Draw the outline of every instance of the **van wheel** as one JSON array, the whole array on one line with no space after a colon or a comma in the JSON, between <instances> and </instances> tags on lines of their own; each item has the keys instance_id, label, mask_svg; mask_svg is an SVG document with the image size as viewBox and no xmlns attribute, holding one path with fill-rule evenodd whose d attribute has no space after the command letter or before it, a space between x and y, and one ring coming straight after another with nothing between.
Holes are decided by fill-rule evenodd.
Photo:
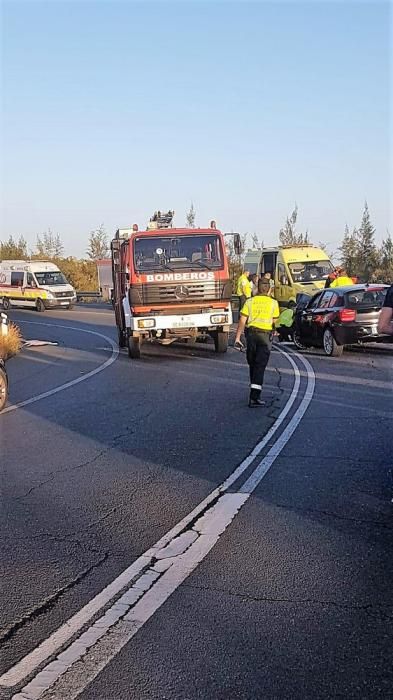
<instances>
[{"instance_id":1,"label":"van wheel","mask_svg":"<svg viewBox=\"0 0 393 700\"><path fill-rule=\"evenodd\" d=\"M131 336L128 339L128 354L131 359L140 359L141 355L141 341L139 337L135 337Z\"/></svg>"},{"instance_id":2,"label":"van wheel","mask_svg":"<svg viewBox=\"0 0 393 700\"><path fill-rule=\"evenodd\" d=\"M38 298L36 301L35 307L37 312L44 312L45 310L45 306L43 301L41 300L43 299Z\"/></svg>"},{"instance_id":3,"label":"van wheel","mask_svg":"<svg viewBox=\"0 0 393 700\"><path fill-rule=\"evenodd\" d=\"M4 310L6 311L10 309L11 305L10 301L8 298L4 297L2 301L2 305Z\"/></svg>"},{"instance_id":4,"label":"van wheel","mask_svg":"<svg viewBox=\"0 0 393 700\"><path fill-rule=\"evenodd\" d=\"M7 402L8 394L8 384L6 375L4 370L0 367L0 410L1 412Z\"/></svg>"},{"instance_id":5,"label":"van wheel","mask_svg":"<svg viewBox=\"0 0 393 700\"><path fill-rule=\"evenodd\" d=\"M74 305L73 304L69 304L66 308L68 310L72 310Z\"/></svg>"},{"instance_id":6,"label":"van wheel","mask_svg":"<svg viewBox=\"0 0 393 700\"><path fill-rule=\"evenodd\" d=\"M218 353L223 353L227 352L228 346L228 333L223 331L217 331L214 335L214 340L215 352Z\"/></svg>"},{"instance_id":7,"label":"van wheel","mask_svg":"<svg viewBox=\"0 0 393 700\"><path fill-rule=\"evenodd\" d=\"M343 353L344 349L344 345L338 345L333 335L332 331L327 327L324 332L323 339L323 347L326 355L333 357L340 357Z\"/></svg>"}]
</instances>

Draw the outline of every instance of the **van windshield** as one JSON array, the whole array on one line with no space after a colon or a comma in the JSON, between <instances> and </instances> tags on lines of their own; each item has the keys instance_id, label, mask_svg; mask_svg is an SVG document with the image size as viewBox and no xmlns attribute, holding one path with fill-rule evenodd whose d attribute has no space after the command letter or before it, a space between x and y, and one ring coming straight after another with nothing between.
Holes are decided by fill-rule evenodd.
<instances>
[{"instance_id":1,"label":"van windshield","mask_svg":"<svg viewBox=\"0 0 393 700\"><path fill-rule=\"evenodd\" d=\"M45 286L53 286L69 284L63 274L59 271L44 271L42 272L35 272L34 274L38 284Z\"/></svg>"},{"instance_id":2,"label":"van windshield","mask_svg":"<svg viewBox=\"0 0 393 700\"><path fill-rule=\"evenodd\" d=\"M312 283L325 280L329 274L334 269L332 263L328 260L321 261L303 262L290 263L289 268L293 282L304 283Z\"/></svg>"}]
</instances>

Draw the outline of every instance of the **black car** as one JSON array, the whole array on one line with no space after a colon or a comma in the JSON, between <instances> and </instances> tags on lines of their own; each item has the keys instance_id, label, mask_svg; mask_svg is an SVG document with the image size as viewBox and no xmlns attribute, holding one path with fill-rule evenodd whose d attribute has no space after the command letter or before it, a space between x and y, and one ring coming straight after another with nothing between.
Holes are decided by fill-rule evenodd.
<instances>
[{"instance_id":1,"label":"black car","mask_svg":"<svg viewBox=\"0 0 393 700\"><path fill-rule=\"evenodd\" d=\"M370 342L388 342L388 337L379 334L377 329L379 312L382 306L388 286L380 284L361 285L324 289L310 298L307 294L298 296L294 320L293 339L299 350L308 347L322 347L327 355L335 357L342 355L345 346Z\"/></svg>"}]
</instances>

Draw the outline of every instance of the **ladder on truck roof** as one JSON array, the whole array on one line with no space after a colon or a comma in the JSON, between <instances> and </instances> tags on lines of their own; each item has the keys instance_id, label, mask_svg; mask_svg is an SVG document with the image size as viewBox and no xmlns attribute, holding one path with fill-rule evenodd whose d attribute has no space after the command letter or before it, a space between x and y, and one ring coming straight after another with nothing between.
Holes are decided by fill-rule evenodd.
<instances>
[{"instance_id":1,"label":"ladder on truck roof","mask_svg":"<svg viewBox=\"0 0 393 700\"><path fill-rule=\"evenodd\" d=\"M150 229L162 229L171 228L173 220L174 215L174 211L169 209L167 213L161 213L161 211L156 211L150 219L148 227Z\"/></svg>"}]
</instances>

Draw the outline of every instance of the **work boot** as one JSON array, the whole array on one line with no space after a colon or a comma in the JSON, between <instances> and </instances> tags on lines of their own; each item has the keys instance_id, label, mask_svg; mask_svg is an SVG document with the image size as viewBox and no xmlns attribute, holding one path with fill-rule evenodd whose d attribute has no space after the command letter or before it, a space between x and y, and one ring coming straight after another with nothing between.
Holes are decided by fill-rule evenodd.
<instances>
[{"instance_id":1,"label":"work boot","mask_svg":"<svg viewBox=\"0 0 393 700\"><path fill-rule=\"evenodd\" d=\"M258 398L250 398L252 397L249 398L248 407L261 407L266 405L266 402Z\"/></svg>"}]
</instances>

